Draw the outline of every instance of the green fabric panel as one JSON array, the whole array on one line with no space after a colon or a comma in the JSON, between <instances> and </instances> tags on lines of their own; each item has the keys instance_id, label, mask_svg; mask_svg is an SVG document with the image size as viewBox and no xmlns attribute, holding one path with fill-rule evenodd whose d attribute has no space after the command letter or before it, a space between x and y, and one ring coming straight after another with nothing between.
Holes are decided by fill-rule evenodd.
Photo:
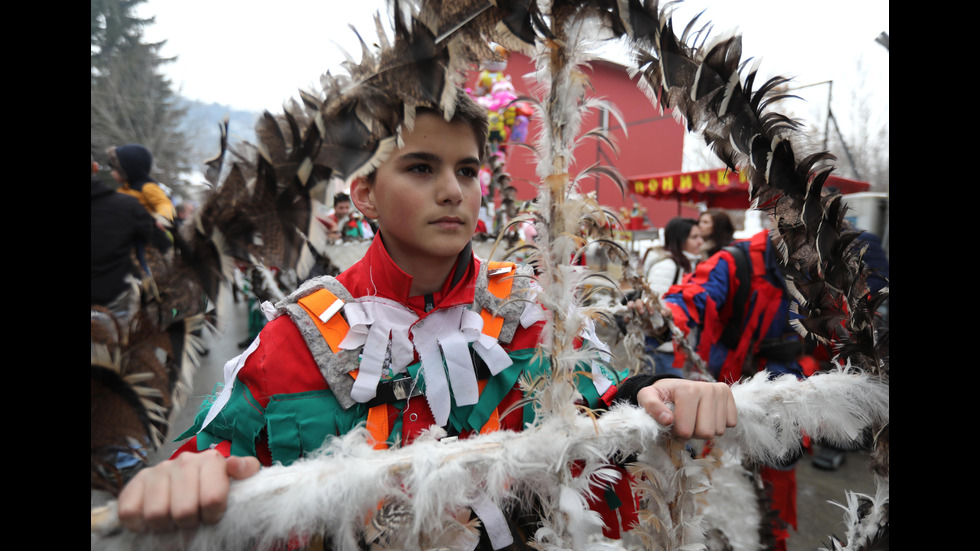
<instances>
[{"instance_id":1,"label":"green fabric panel","mask_svg":"<svg viewBox=\"0 0 980 551\"><path fill-rule=\"evenodd\" d=\"M400 413L397 417L390 431L387 441L389 447L396 447L401 445L402 439L402 414ZM394 403L398 407L400 412L403 412L405 407L406 401L402 400Z\"/></svg>"},{"instance_id":2,"label":"green fabric panel","mask_svg":"<svg viewBox=\"0 0 980 551\"><path fill-rule=\"evenodd\" d=\"M624 505L620 498L617 494L613 486L608 482L605 487L604 493L604 497L606 502L610 509L614 510Z\"/></svg>"},{"instance_id":3,"label":"green fabric panel","mask_svg":"<svg viewBox=\"0 0 980 551\"><path fill-rule=\"evenodd\" d=\"M211 404L207 400L203 404L203 408L199 410L195 417L193 424L181 434L174 439L173 442L177 442L191 437L198 433L202 425Z\"/></svg>"},{"instance_id":4,"label":"green fabric panel","mask_svg":"<svg viewBox=\"0 0 980 551\"><path fill-rule=\"evenodd\" d=\"M197 438L196 443L198 451L202 451L208 449L212 446L217 444L221 442L222 440L213 435L206 433L202 432L197 434Z\"/></svg>"},{"instance_id":5,"label":"green fabric panel","mask_svg":"<svg viewBox=\"0 0 980 551\"><path fill-rule=\"evenodd\" d=\"M366 421L367 407L360 403L345 411L329 389L271 397L267 408L263 409L245 386L236 381L231 397L222 410L204 431L201 426L220 388L216 386L214 395L202 405L195 418L194 425L175 439L179 440L197 435L198 450L202 450L222 441L231 440L234 455L256 455L255 442L263 428L267 428L270 447L274 461L288 465L304 455L320 448L328 437L345 434ZM535 356L536 348L509 352L513 364L489 380L477 404L453 408L449 421L458 431L477 430L483 427L506 394L511 390L523 373L532 378L545 374L551 365L546 355ZM589 376L577 377L578 389L591 405L597 405L599 396ZM402 417L398 416L389 434L388 444L401 445ZM406 369L424 391L424 377L419 372L421 363L413 363ZM533 422L535 417L533 403L524 406L524 422ZM392 404L402 412L408 402L403 400ZM585 363L578 365L578 372L592 373Z\"/></svg>"},{"instance_id":6,"label":"green fabric panel","mask_svg":"<svg viewBox=\"0 0 980 551\"><path fill-rule=\"evenodd\" d=\"M486 424L502 400L510 391L526 368L528 363L527 359L516 358L512 357L514 363L489 380L476 404L459 408L451 414L451 418L458 415L460 419L464 419L468 429L479 430Z\"/></svg>"},{"instance_id":7,"label":"green fabric panel","mask_svg":"<svg viewBox=\"0 0 980 551\"><path fill-rule=\"evenodd\" d=\"M273 462L285 465L289 465L301 457L303 451L300 432L295 412L285 411L267 413L268 440Z\"/></svg>"},{"instance_id":8,"label":"green fabric panel","mask_svg":"<svg viewBox=\"0 0 980 551\"><path fill-rule=\"evenodd\" d=\"M595 387L592 376L590 365L583 362L576 363L575 375L576 388L585 400L589 407L595 408L599 401L599 394Z\"/></svg>"},{"instance_id":9,"label":"green fabric panel","mask_svg":"<svg viewBox=\"0 0 980 551\"><path fill-rule=\"evenodd\" d=\"M575 371L576 375L575 379L576 387L589 406L595 408L605 406L600 400L600 396L593 383L591 366L583 361L576 365ZM537 361L531 362L535 349L526 349L511 355L520 358L527 362L525 370L531 378L543 376L550 367L550 361L546 354L542 354ZM612 381L613 385L617 385L626 378L629 371L625 370L620 372L610 369L608 365L601 365L603 373ZM533 423L536 417L533 404L527 404L524 409L524 423Z\"/></svg>"},{"instance_id":10,"label":"green fabric panel","mask_svg":"<svg viewBox=\"0 0 980 551\"><path fill-rule=\"evenodd\" d=\"M546 353L540 354L535 360L536 348L531 348L514 352L511 355L515 362L519 360L525 363L525 372L528 378L532 380L538 377L544 376L550 368L550 359ZM534 423L536 416L533 402L525 405L523 409L523 420L525 424Z\"/></svg>"},{"instance_id":11,"label":"green fabric panel","mask_svg":"<svg viewBox=\"0 0 980 551\"><path fill-rule=\"evenodd\" d=\"M508 353L514 363L491 378L476 404L465 406L454 406L450 413L449 422L457 431L472 430L479 430L488 420L500 402L515 384L522 373L526 371L532 374L542 374L547 365L546 361L532 362L536 349L524 349ZM424 392L424 375L420 374L421 363L417 362L407 367L408 374L417 381L420 389ZM525 409L525 420L527 420L527 409Z\"/></svg>"},{"instance_id":12,"label":"green fabric panel","mask_svg":"<svg viewBox=\"0 0 980 551\"><path fill-rule=\"evenodd\" d=\"M320 448L328 437L344 434L366 420L367 407L359 403L345 411L330 390L318 390L299 393L272 396L266 410L269 444L274 461L289 465L297 459Z\"/></svg>"},{"instance_id":13,"label":"green fabric panel","mask_svg":"<svg viewBox=\"0 0 980 551\"><path fill-rule=\"evenodd\" d=\"M590 364L581 362L576 365L576 386L590 408L596 408L605 407L605 404L600 401L600 395L595 387ZM628 370L618 371L614 370L610 365L603 362L597 362L602 373L611 381L612 385L617 386L628 376Z\"/></svg>"},{"instance_id":14,"label":"green fabric panel","mask_svg":"<svg viewBox=\"0 0 980 551\"><path fill-rule=\"evenodd\" d=\"M183 433L175 438L172 442L177 442L193 436L198 433L206 417L217 397L220 393L224 383L218 382L213 387L211 396L207 399L203 400L199 407L192 425Z\"/></svg>"},{"instance_id":15,"label":"green fabric panel","mask_svg":"<svg viewBox=\"0 0 980 551\"><path fill-rule=\"evenodd\" d=\"M233 423L233 435L231 439L230 455L235 456L256 456L257 452L255 443L262 429L261 424L257 426L249 422L253 420L236 420Z\"/></svg>"},{"instance_id":16,"label":"green fabric panel","mask_svg":"<svg viewBox=\"0 0 980 551\"><path fill-rule=\"evenodd\" d=\"M406 369L409 376L415 379L417 385L420 390L424 393L425 388L424 383L424 377L419 375L419 371L421 367L421 362L417 362L409 365Z\"/></svg>"},{"instance_id":17,"label":"green fabric panel","mask_svg":"<svg viewBox=\"0 0 980 551\"><path fill-rule=\"evenodd\" d=\"M208 410L202 409L195 418L195 426L183 433L190 436L197 435L197 449L203 450L214 444L227 440L231 442L231 454L236 455L256 455L255 442L264 426L264 411L246 386L236 380L230 398L221 411L205 429L199 429Z\"/></svg>"}]
</instances>

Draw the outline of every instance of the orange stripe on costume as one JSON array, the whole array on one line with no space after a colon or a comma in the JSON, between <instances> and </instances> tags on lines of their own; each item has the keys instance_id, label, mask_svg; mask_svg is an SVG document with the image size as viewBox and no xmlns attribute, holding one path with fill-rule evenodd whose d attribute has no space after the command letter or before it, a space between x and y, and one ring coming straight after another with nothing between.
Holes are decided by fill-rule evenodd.
<instances>
[{"instance_id":1,"label":"orange stripe on costume","mask_svg":"<svg viewBox=\"0 0 980 551\"><path fill-rule=\"evenodd\" d=\"M325 322L320 319L320 315L340 300L327 289L320 289L296 301L310 314L317 328L334 353L338 352L340 343L349 331L349 325L344 318L336 313Z\"/></svg>"},{"instance_id":2,"label":"orange stripe on costume","mask_svg":"<svg viewBox=\"0 0 980 551\"><path fill-rule=\"evenodd\" d=\"M511 262L496 262L490 261L488 265L488 274L497 270L507 268L506 272L494 275L488 277L488 289L495 297L506 300L510 295L514 280L511 275L515 268L516 264ZM479 312L484 322L482 333L495 338L499 336L504 321L502 317L494 316L484 308ZM490 417L479 432L484 434L500 430L500 417L499 407L494 409ZM480 393L484 390L488 380L479 380L478 384Z\"/></svg>"},{"instance_id":3,"label":"orange stripe on costume","mask_svg":"<svg viewBox=\"0 0 980 551\"><path fill-rule=\"evenodd\" d=\"M488 420L479 431L482 435L500 430L500 422L499 405L497 409L496 407ZM482 393L489 380L489 379L478 380L479 393Z\"/></svg>"},{"instance_id":4,"label":"orange stripe on costume","mask_svg":"<svg viewBox=\"0 0 980 551\"><path fill-rule=\"evenodd\" d=\"M503 268L509 268L508 272L488 277L488 289L496 298L505 299L510 295L513 284L513 276L505 276L514 270L515 264L511 262L488 262L488 273ZM504 321L502 317L495 316L484 308L480 313L484 323L483 333L494 338L498 337Z\"/></svg>"},{"instance_id":5,"label":"orange stripe on costume","mask_svg":"<svg viewBox=\"0 0 980 551\"><path fill-rule=\"evenodd\" d=\"M366 427L369 432L375 440L374 449L388 449L387 440L390 433L388 418L387 404L380 404L369 409L367 418Z\"/></svg>"}]
</instances>

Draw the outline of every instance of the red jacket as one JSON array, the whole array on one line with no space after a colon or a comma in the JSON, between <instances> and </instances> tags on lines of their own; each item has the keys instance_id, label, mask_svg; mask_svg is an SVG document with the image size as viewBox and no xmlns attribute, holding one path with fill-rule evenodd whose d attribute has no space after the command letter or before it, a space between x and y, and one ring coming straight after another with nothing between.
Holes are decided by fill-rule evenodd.
<instances>
[{"instance_id":1,"label":"red jacket","mask_svg":"<svg viewBox=\"0 0 980 551\"><path fill-rule=\"evenodd\" d=\"M663 301L671 310L675 324L686 334L696 327L700 330L696 349L717 380L733 383L741 377L744 364L750 353L755 353L756 368L776 373L793 373L801 377L805 375L797 357L787 360L768 360L760 352L761 344L785 341L799 343L800 338L789 323L793 315L789 307L791 297L786 289L784 279L776 263L776 252L765 230L747 239L731 244L745 252L749 275L749 293L744 303L740 319L734 321L737 325L737 340L726 345L722 336L736 309L735 298L739 282L736 273L736 264L731 252L723 250L698 264L694 273L685 277L683 282L673 286L664 294ZM675 347L675 366L684 365L684 350Z\"/></svg>"},{"instance_id":2,"label":"red jacket","mask_svg":"<svg viewBox=\"0 0 980 551\"><path fill-rule=\"evenodd\" d=\"M335 393L310 347L319 348L305 320L295 309L287 315L280 315L268 323L251 346L237 359L239 367L220 395L213 397L199 414L194 426L180 437L192 437L174 455L213 447L226 455L255 455L267 467L275 461L287 464L320 447L325 437L344 434L364 421L379 440L406 445L436 422L425 394L370 407L341 395L350 390ZM412 278L394 264L377 236L363 259L335 278L351 296L387 300L407 307L417 317L416 325L439 311L480 301L477 291L482 260L472 256L468 247L440 291L430 296L408 297ZM496 318L501 346L512 357L513 365L479 382L480 401L472 406L454 407L446 426L462 438L474 433L505 429L519 431L534 416L530 408L516 408L505 416L499 414L524 397L516 378L524 371L544 367L532 362L533 352L539 341L543 320L526 327L512 319L510 325ZM604 497L592 500L595 509L608 520L607 535L614 537L636 519L636 503L625 475L614 489L622 506L614 513ZM579 386L594 408L611 405L616 391L615 384L602 393ZM493 332L494 323L485 317L483 333ZM523 279L504 277L498 281L514 282ZM333 356L340 359L345 351L334 350ZM586 385L592 385L592 378L582 377ZM321 359L332 355L322 348ZM302 286L293 296L304 295ZM334 336L335 345L343 335ZM417 350L412 360L419 360ZM607 495L600 489L596 495Z\"/></svg>"}]
</instances>

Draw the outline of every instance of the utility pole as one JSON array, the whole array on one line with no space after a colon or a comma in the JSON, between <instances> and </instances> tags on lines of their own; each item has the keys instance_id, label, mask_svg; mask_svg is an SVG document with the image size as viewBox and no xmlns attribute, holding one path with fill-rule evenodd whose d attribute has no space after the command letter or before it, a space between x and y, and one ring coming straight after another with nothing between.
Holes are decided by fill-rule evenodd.
<instances>
[{"instance_id":1,"label":"utility pole","mask_svg":"<svg viewBox=\"0 0 980 551\"><path fill-rule=\"evenodd\" d=\"M829 85L828 86L827 115L825 121L825 128L823 144L823 149L828 151L829 145L829 141L830 123L833 122L835 132L840 140L849 163L855 175L856 179L861 180L862 178L840 129L834 116L831 108L833 80L824 81L810 84L787 90L787 92L825 84Z\"/></svg>"},{"instance_id":2,"label":"utility pole","mask_svg":"<svg viewBox=\"0 0 980 551\"><path fill-rule=\"evenodd\" d=\"M600 123L602 131L607 134L609 133L609 111L604 107L600 109ZM597 173L594 177L595 185L595 199L598 204L599 201L600 177ZM600 142L596 139L596 163L598 164L602 160L603 155Z\"/></svg>"}]
</instances>

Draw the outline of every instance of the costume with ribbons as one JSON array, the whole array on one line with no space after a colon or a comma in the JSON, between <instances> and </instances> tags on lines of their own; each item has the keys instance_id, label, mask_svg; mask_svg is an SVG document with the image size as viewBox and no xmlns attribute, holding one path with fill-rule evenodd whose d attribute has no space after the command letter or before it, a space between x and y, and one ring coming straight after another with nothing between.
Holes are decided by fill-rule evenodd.
<instances>
[{"instance_id":1,"label":"costume with ribbons","mask_svg":"<svg viewBox=\"0 0 980 551\"><path fill-rule=\"evenodd\" d=\"M738 251L722 250L699 264L690 280L671 287L661 299L671 310L675 324L687 335L694 328L701 329L696 349L716 379L732 384L740 379L747 359L753 360L752 373L763 368L775 374L792 373L800 377L808 375L799 362L802 350L799 334L789 324L792 315L790 308L791 297L786 289L785 280L777 262L777 253L770 240L767 231L762 231L748 239L731 243ZM744 304L736 300L740 283L734 255L740 252L747 261L748 291ZM684 351L679 348L675 351L674 367L684 366ZM776 342L791 342L796 344L776 353ZM735 323L732 340L725 333L731 320ZM740 312L740 319L730 320Z\"/></svg>"},{"instance_id":2,"label":"costume with ribbons","mask_svg":"<svg viewBox=\"0 0 980 551\"><path fill-rule=\"evenodd\" d=\"M800 336L789 323L793 315L790 307L791 297L787 291L784 276L777 261L777 253L766 230L746 240L737 241L699 264L690 279L669 289L661 301L671 309L674 322L686 335L696 328L700 330L696 350L717 380L731 384L743 377L764 369L775 375L790 373L802 378L815 372L816 362L806 354ZM797 528L795 458L781 465L762 467L760 474L772 487L773 508L779 511L781 520ZM675 347L674 367L683 366L685 361L683 348ZM738 275L737 254L742 254L745 282ZM737 297L740 283L749 286L742 303ZM777 540L785 540L789 532L779 527L776 531Z\"/></svg>"},{"instance_id":3,"label":"costume with ribbons","mask_svg":"<svg viewBox=\"0 0 980 551\"><path fill-rule=\"evenodd\" d=\"M463 438L476 433L503 430L519 431L535 417L532 406L511 408L525 397L517 378L541 374L549 363L536 350L545 321L543 310L533 301L535 284L529 269L511 263L488 262L475 257L467 245L439 293L408 297L412 279L389 258L380 236L376 236L363 259L336 277L314 277L277 305L264 304L269 322L250 346L224 366L224 384L220 391L203 405L192 427L177 439L191 437L175 454L214 448L226 455L253 455L266 466L276 462L286 465L320 448L326 438L342 435L363 423L379 448L410 444L422 431L434 425L444 427L449 435ZM628 474L614 484L601 483L591 505L607 522L606 534L613 538L636 521L636 499L630 490ZM589 407L602 410L618 399L635 400L635 388L629 396L616 395L621 376L598 364L583 366L577 389ZM590 329L581 336L608 353ZM507 300L516 295L530 300Z\"/></svg>"}]
</instances>

